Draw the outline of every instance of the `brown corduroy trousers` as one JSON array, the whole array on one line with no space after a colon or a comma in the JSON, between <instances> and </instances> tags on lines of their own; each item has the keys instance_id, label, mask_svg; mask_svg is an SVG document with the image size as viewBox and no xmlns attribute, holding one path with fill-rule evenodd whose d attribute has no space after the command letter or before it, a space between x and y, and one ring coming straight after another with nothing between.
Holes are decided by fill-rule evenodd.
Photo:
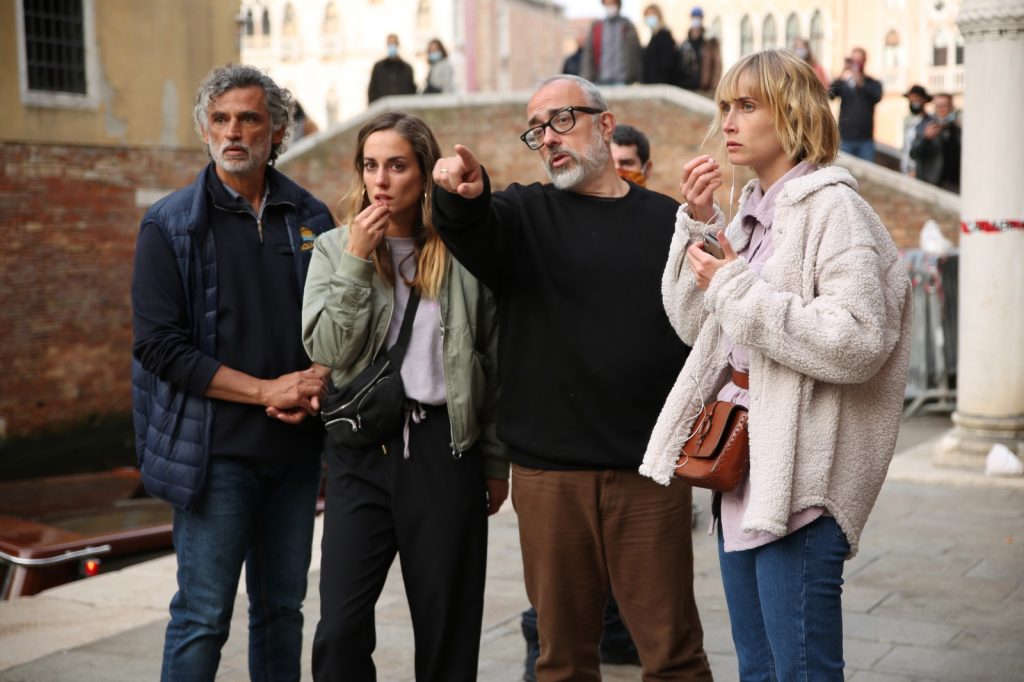
<instances>
[{"instance_id":1,"label":"brown corduroy trousers","mask_svg":"<svg viewBox=\"0 0 1024 682\"><path fill-rule=\"evenodd\" d=\"M620 612L637 646L642 663L642 680L710 681L712 677L703 646L703 633L693 593L693 558L691 532L691 488L678 482L665 487L631 470L564 471L535 469L512 465L512 500L517 513L527 595L537 611L541 652L536 668L538 682L600 680L599 648L604 608L610 588L618 601Z\"/></svg>"}]
</instances>

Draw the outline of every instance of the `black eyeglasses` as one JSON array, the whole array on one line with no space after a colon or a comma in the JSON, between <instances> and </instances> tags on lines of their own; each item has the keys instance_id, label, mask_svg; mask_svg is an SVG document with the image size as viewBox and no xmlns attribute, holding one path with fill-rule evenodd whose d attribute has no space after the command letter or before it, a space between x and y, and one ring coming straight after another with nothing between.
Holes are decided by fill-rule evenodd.
<instances>
[{"instance_id":1,"label":"black eyeglasses","mask_svg":"<svg viewBox=\"0 0 1024 682\"><path fill-rule=\"evenodd\" d=\"M601 114L604 110L590 107L578 106L569 106L555 112L547 122L529 129L519 137L531 150L537 150L542 147L545 133L545 128L550 127L557 133L561 134L568 133L576 124L575 112L580 112L588 114Z\"/></svg>"}]
</instances>

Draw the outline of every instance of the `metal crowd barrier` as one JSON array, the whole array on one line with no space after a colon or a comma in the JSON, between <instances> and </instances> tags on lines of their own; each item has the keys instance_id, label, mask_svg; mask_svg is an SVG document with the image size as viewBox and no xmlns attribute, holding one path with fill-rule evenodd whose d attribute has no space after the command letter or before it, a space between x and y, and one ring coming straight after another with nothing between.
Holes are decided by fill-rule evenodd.
<instances>
[{"instance_id":1,"label":"metal crowd barrier","mask_svg":"<svg viewBox=\"0 0 1024 682\"><path fill-rule=\"evenodd\" d=\"M904 251L902 257L911 280L913 292L913 309L912 338L906 394L907 403L903 417L907 418L922 411L950 412L955 408L956 387L957 350L958 252L954 250L948 254L939 256L928 254L919 249Z\"/></svg>"}]
</instances>

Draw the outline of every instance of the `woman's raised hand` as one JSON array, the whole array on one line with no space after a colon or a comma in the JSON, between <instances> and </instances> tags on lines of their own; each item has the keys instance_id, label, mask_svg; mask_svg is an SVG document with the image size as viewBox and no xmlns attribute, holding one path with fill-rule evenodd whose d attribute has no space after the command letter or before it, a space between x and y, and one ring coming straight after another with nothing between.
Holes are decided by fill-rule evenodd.
<instances>
[{"instance_id":1,"label":"woman's raised hand","mask_svg":"<svg viewBox=\"0 0 1024 682\"><path fill-rule=\"evenodd\" d=\"M371 204L357 215L349 227L349 237L347 247L348 252L362 259L368 259L383 239L390 217L390 210L386 204Z\"/></svg>"},{"instance_id":2,"label":"woman's raised hand","mask_svg":"<svg viewBox=\"0 0 1024 682\"><path fill-rule=\"evenodd\" d=\"M704 155L695 158L688 162L683 168L680 186L680 191L687 205L691 217L702 222L709 223L713 220L715 214L713 193L723 184L722 175L717 161L710 156Z\"/></svg>"},{"instance_id":3,"label":"woman's raised hand","mask_svg":"<svg viewBox=\"0 0 1024 682\"><path fill-rule=\"evenodd\" d=\"M719 259L704 251L702 242L693 242L687 249L687 258L689 265L694 273L697 287L702 290L706 290L714 276L720 268L737 259L737 255L725 234L724 230L719 230L716 236L724 254L724 259Z\"/></svg>"}]
</instances>

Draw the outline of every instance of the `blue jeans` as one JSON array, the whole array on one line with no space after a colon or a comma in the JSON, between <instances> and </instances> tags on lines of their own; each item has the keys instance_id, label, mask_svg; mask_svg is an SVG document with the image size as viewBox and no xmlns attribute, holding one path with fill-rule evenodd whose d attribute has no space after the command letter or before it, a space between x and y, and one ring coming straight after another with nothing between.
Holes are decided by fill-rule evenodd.
<instances>
[{"instance_id":1,"label":"blue jeans","mask_svg":"<svg viewBox=\"0 0 1024 682\"><path fill-rule=\"evenodd\" d=\"M719 555L722 576L739 666L740 679L744 682L843 682L844 674L841 596L844 559L849 550L849 544L833 517L823 516L806 526L769 544L743 551L725 552L719 530Z\"/></svg>"},{"instance_id":2,"label":"blue jeans","mask_svg":"<svg viewBox=\"0 0 1024 682\"><path fill-rule=\"evenodd\" d=\"M242 566L246 565L246 584L249 597L249 671L252 681L299 680L303 617L300 608L305 597L321 464L319 454L286 453L274 460L248 460L237 458L211 457L204 492L191 512L174 511L173 531L178 567L178 590L170 604L171 619L167 627L161 679L165 682L214 680L227 637Z\"/></svg>"},{"instance_id":3,"label":"blue jeans","mask_svg":"<svg viewBox=\"0 0 1024 682\"><path fill-rule=\"evenodd\" d=\"M859 158L872 162L875 160L875 144L873 140L869 139L846 139L841 141L840 145L841 151L851 154Z\"/></svg>"}]
</instances>

